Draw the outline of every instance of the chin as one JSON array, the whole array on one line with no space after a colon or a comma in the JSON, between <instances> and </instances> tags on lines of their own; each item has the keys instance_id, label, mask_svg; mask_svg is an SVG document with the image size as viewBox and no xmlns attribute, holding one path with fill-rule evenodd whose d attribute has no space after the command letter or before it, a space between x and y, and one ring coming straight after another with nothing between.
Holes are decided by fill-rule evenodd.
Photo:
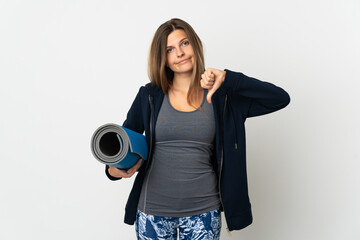
<instances>
[{"instance_id":1,"label":"chin","mask_svg":"<svg viewBox=\"0 0 360 240\"><path fill-rule=\"evenodd\" d=\"M192 73L193 69L191 68L187 69L183 69L176 72L178 73Z\"/></svg>"},{"instance_id":2,"label":"chin","mask_svg":"<svg viewBox=\"0 0 360 240\"><path fill-rule=\"evenodd\" d=\"M188 72L193 70L193 65L192 64L190 65L191 64L186 64L186 66L181 66L183 67L179 68L179 72Z\"/></svg>"}]
</instances>

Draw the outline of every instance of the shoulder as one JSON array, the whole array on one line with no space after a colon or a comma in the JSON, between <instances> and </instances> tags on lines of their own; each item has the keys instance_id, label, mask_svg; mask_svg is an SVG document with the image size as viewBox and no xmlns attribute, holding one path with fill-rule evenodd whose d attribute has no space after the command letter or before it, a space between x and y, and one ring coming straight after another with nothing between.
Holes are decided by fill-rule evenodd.
<instances>
[{"instance_id":1,"label":"shoulder","mask_svg":"<svg viewBox=\"0 0 360 240\"><path fill-rule=\"evenodd\" d=\"M155 85L151 83L147 83L146 85L140 87L139 92L139 93L149 95L156 95L161 93L162 92L160 88L159 88Z\"/></svg>"},{"instance_id":2,"label":"shoulder","mask_svg":"<svg viewBox=\"0 0 360 240\"><path fill-rule=\"evenodd\" d=\"M140 90L141 92L142 90L142 94L146 94L147 96L151 95L149 96L156 97L162 97L164 95L161 89L154 84L150 83L145 84L147 85L141 87Z\"/></svg>"},{"instance_id":3,"label":"shoulder","mask_svg":"<svg viewBox=\"0 0 360 240\"><path fill-rule=\"evenodd\" d=\"M142 86L141 85L136 96L135 101L142 105L148 103L150 97L154 99L162 98L164 95L161 90L161 89L154 85L150 83L147 84Z\"/></svg>"},{"instance_id":4,"label":"shoulder","mask_svg":"<svg viewBox=\"0 0 360 240\"><path fill-rule=\"evenodd\" d=\"M151 84L150 83L142 86L141 85L138 91L137 96L139 98L143 98L147 96L153 91L152 88Z\"/></svg>"}]
</instances>

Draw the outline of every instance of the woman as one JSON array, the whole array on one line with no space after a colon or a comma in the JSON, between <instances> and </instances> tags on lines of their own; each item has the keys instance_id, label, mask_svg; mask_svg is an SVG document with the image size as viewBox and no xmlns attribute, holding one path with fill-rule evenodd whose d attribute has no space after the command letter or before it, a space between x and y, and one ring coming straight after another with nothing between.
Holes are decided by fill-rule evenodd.
<instances>
[{"instance_id":1,"label":"woman","mask_svg":"<svg viewBox=\"0 0 360 240\"><path fill-rule=\"evenodd\" d=\"M270 83L260 81L237 72L209 68L205 70L202 43L192 27L181 19L171 19L160 26L155 33L150 50L148 62L148 70L151 83L141 87L128 113L123 126L141 133L145 132L146 139L149 147L149 158L140 168L141 159L131 169L125 170L107 166L106 173L111 180L131 177L139 169L126 206L125 223L136 224L137 239L176 239L178 230L181 239L220 239L221 218L220 211L224 211L228 231L241 229L252 223L251 207L248 195L246 170L244 122L246 118L270 113L285 107L290 101L289 95L282 89Z\"/></svg>"}]
</instances>

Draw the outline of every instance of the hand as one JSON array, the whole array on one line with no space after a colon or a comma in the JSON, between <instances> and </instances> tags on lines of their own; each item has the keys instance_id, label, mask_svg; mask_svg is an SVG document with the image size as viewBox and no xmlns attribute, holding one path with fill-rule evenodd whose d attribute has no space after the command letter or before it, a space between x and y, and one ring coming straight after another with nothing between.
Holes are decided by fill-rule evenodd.
<instances>
[{"instance_id":1,"label":"hand","mask_svg":"<svg viewBox=\"0 0 360 240\"><path fill-rule=\"evenodd\" d=\"M118 167L110 166L109 167L108 171L111 176L118 178L129 178L138 170L141 165L143 159L141 158L140 158L135 165L131 167L132 168L126 170L117 168Z\"/></svg>"},{"instance_id":2,"label":"hand","mask_svg":"<svg viewBox=\"0 0 360 240\"><path fill-rule=\"evenodd\" d=\"M211 105L211 98L212 96L221 85L223 82L225 78L226 72L224 71L212 68L208 68L201 76L202 78L200 81L201 87L209 90L207 96L207 100Z\"/></svg>"}]
</instances>

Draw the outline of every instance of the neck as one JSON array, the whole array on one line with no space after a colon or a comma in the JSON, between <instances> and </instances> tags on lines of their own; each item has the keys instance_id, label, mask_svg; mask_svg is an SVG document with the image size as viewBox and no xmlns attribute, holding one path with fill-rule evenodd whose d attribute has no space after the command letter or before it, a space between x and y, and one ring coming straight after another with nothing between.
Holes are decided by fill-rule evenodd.
<instances>
[{"instance_id":1,"label":"neck","mask_svg":"<svg viewBox=\"0 0 360 240\"><path fill-rule=\"evenodd\" d=\"M192 78L192 72L188 73L175 74L173 80L171 88L174 90L186 91L187 92L189 88Z\"/></svg>"}]
</instances>

